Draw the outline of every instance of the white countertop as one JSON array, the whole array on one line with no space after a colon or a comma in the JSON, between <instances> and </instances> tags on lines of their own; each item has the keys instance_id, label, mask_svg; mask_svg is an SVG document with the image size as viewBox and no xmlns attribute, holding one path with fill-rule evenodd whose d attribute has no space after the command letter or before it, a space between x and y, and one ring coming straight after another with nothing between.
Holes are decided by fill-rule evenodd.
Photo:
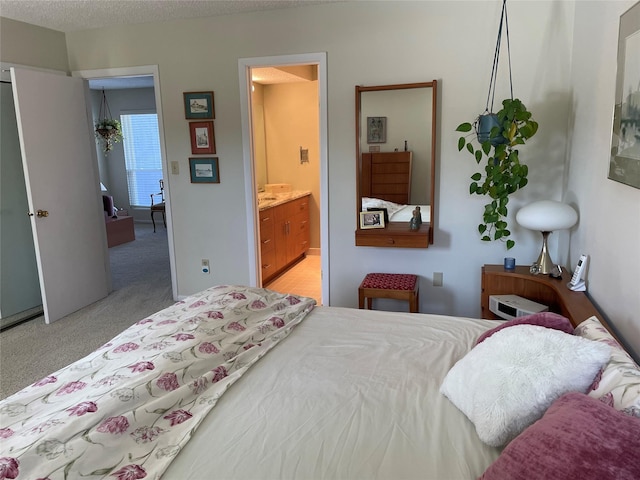
<instances>
[{"instance_id":1,"label":"white countertop","mask_svg":"<svg viewBox=\"0 0 640 480\"><path fill-rule=\"evenodd\" d=\"M258 193L258 207L260 211L303 197L311 194L311 191L299 190L283 193L274 193L262 192Z\"/></svg>"}]
</instances>

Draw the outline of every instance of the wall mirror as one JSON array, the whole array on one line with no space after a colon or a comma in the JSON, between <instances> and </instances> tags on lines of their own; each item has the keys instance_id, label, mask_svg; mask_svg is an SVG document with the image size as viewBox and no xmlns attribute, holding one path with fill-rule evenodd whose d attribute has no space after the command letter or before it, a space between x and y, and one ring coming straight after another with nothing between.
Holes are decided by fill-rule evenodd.
<instances>
[{"instance_id":1,"label":"wall mirror","mask_svg":"<svg viewBox=\"0 0 640 480\"><path fill-rule=\"evenodd\" d=\"M434 192L436 157L437 80L429 82L378 86L355 86L356 103L357 205L357 227L355 238L356 246L375 246L417 248L426 248L433 243L433 229L435 206ZM374 228L363 224L362 218L368 218L367 212L383 212L384 220ZM418 229L409 228L416 206L420 206L422 222Z\"/></svg>"}]
</instances>

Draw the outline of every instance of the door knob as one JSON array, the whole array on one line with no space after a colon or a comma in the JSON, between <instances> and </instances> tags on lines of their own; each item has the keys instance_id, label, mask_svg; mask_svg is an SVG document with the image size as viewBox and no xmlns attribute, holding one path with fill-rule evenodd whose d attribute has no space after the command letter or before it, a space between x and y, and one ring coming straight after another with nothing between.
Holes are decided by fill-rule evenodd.
<instances>
[{"instance_id":1,"label":"door knob","mask_svg":"<svg viewBox=\"0 0 640 480\"><path fill-rule=\"evenodd\" d=\"M48 217L49 213L48 211L44 210L37 210L36 215L39 218ZM28 212L29 217L30 216L34 216L34 214L30 212Z\"/></svg>"}]
</instances>

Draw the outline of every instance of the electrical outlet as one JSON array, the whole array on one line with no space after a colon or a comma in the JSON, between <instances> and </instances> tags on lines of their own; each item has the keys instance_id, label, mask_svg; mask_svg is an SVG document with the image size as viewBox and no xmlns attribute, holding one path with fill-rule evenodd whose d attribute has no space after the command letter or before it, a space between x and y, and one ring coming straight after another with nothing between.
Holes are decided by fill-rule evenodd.
<instances>
[{"instance_id":1,"label":"electrical outlet","mask_svg":"<svg viewBox=\"0 0 640 480\"><path fill-rule=\"evenodd\" d=\"M179 173L179 162L177 161L171 161L171 173L175 175L178 175Z\"/></svg>"},{"instance_id":2,"label":"electrical outlet","mask_svg":"<svg viewBox=\"0 0 640 480\"><path fill-rule=\"evenodd\" d=\"M443 272L434 272L433 277L433 286L443 286Z\"/></svg>"},{"instance_id":3,"label":"electrical outlet","mask_svg":"<svg viewBox=\"0 0 640 480\"><path fill-rule=\"evenodd\" d=\"M210 273L209 260L207 259L202 259L201 265L202 271L202 273L208 274Z\"/></svg>"}]
</instances>

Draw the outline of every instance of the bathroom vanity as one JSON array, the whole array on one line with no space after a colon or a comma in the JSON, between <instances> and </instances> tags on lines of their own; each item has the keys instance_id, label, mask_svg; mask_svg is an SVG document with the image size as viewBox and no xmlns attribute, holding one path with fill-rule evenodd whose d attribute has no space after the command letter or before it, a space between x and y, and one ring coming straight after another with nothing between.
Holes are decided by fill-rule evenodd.
<instances>
[{"instance_id":1,"label":"bathroom vanity","mask_svg":"<svg viewBox=\"0 0 640 480\"><path fill-rule=\"evenodd\" d=\"M310 241L309 224L309 211L310 191L295 191L293 192L259 195L259 203L260 241L262 280L264 284L286 269L307 253Z\"/></svg>"}]
</instances>

